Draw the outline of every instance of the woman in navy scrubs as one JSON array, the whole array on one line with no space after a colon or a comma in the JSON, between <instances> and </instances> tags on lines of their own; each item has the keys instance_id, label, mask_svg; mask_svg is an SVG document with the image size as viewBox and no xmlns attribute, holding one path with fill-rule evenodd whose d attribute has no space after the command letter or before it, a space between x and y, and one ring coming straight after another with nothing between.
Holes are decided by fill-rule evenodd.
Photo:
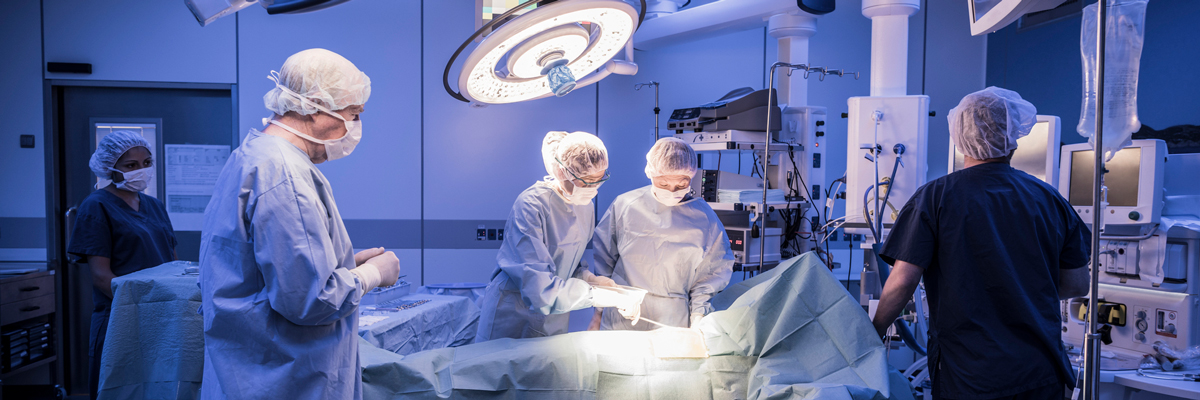
<instances>
[{"instance_id":1,"label":"woman in navy scrubs","mask_svg":"<svg viewBox=\"0 0 1200 400\"><path fill-rule=\"evenodd\" d=\"M89 167L98 178L109 179L114 182L90 194L79 207L68 251L80 263L87 262L93 277L93 298L95 306L91 322L89 351L91 398L96 399L99 384L99 369L112 301L111 283L114 278L175 260L177 240L163 203L155 198L141 193L155 178L153 160L149 144L140 134L129 131L116 131L102 138L90 160Z\"/></svg>"}]
</instances>

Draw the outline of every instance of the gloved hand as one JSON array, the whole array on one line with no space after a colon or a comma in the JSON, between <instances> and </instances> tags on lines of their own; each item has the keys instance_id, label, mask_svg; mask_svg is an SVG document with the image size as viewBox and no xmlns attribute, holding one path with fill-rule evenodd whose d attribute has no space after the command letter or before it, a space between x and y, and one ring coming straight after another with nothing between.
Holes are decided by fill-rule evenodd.
<instances>
[{"instance_id":1,"label":"gloved hand","mask_svg":"<svg viewBox=\"0 0 1200 400\"><path fill-rule=\"evenodd\" d=\"M617 308L617 311L625 318L632 321L630 325L636 326L640 319L640 314L641 310L640 306L641 302L639 300L635 305L629 308Z\"/></svg>"},{"instance_id":2,"label":"gloved hand","mask_svg":"<svg viewBox=\"0 0 1200 400\"><path fill-rule=\"evenodd\" d=\"M634 325L640 318L640 305L642 300L641 296L631 296L617 290L607 289L603 287L593 287L593 306L598 308L611 307L616 308L621 315L626 318L634 321Z\"/></svg>"},{"instance_id":3,"label":"gloved hand","mask_svg":"<svg viewBox=\"0 0 1200 400\"><path fill-rule=\"evenodd\" d=\"M393 252L387 251L366 261L361 265L350 271L358 276L363 285L365 291L369 291L379 286L390 286L395 284L399 276L399 261Z\"/></svg>"},{"instance_id":4,"label":"gloved hand","mask_svg":"<svg viewBox=\"0 0 1200 400\"><path fill-rule=\"evenodd\" d=\"M386 250L382 247L363 250L355 254L354 258L356 266L360 266L369 259L382 255Z\"/></svg>"},{"instance_id":5,"label":"gloved hand","mask_svg":"<svg viewBox=\"0 0 1200 400\"><path fill-rule=\"evenodd\" d=\"M695 329L693 328L697 328L701 320L704 316L703 314L692 314L690 318L690 322L689 327Z\"/></svg>"},{"instance_id":6,"label":"gloved hand","mask_svg":"<svg viewBox=\"0 0 1200 400\"><path fill-rule=\"evenodd\" d=\"M612 287L617 287L615 281L607 277L595 275L591 277L586 281L593 286Z\"/></svg>"}]
</instances>

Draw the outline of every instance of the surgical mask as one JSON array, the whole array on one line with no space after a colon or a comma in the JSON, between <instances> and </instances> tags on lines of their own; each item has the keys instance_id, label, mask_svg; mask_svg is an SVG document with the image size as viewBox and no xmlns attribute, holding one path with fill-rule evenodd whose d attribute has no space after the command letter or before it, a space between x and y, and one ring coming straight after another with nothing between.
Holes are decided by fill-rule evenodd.
<instances>
[{"instance_id":1,"label":"surgical mask","mask_svg":"<svg viewBox=\"0 0 1200 400\"><path fill-rule=\"evenodd\" d=\"M361 139L362 135L362 122L347 120L339 114L292 91L288 88L278 83L277 74L273 73L271 79L276 82L276 86L291 96L343 121L347 131L346 135L339 139L325 140L317 139L275 120L264 118L264 125L269 122L286 130L308 141L324 145L327 153L327 160L331 161L342 158L351 154Z\"/></svg>"},{"instance_id":2,"label":"surgical mask","mask_svg":"<svg viewBox=\"0 0 1200 400\"><path fill-rule=\"evenodd\" d=\"M563 195L568 204L579 205L585 205L590 204L592 200L598 193L598 188L592 187L575 187L573 191L570 195Z\"/></svg>"},{"instance_id":3,"label":"surgical mask","mask_svg":"<svg viewBox=\"0 0 1200 400\"><path fill-rule=\"evenodd\" d=\"M652 186L652 193L657 201L666 206L674 206L681 202L691 191L690 187L686 187L677 191L671 191L654 186Z\"/></svg>"},{"instance_id":4,"label":"surgical mask","mask_svg":"<svg viewBox=\"0 0 1200 400\"><path fill-rule=\"evenodd\" d=\"M148 167L128 172L124 172L110 167L109 170L115 172L121 173L124 179L120 182L114 183L118 189L136 193L144 191L155 177L155 167Z\"/></svg>"},{"instance_id":5,"label":"surgical mask","mask_svg":"<svg viewBox=\"0 0 1200 400\"><path fill-rule=\"evenodd\" d=\"M567 204L576 205L585 205L590 204L591 200L598 194L598 187L582 187L574 186L571 194L566 194L567 191L565 185L558 180L550 176L546 176L544 179L545 184L551 187L557 187L558 189L554 190Z\"/></svg>"},{"instance_id":6,"label":"surgical mask","mask_svg":"<svg viewBox=\"0 0 1200 400\"><path fill-rule=\"evenodd\" d=\"M303 133L277 120L269 120L269 123L280 127L302 138L311 142L324 145L326 150L327 160L331 161L345 157L352 153L361 139L361 130L362 126L361 121L350 121L346 120L336 113L329 113L343 120L347 129L347 134L338 139L324 140L317 139L309 135Z\"/></svg>"}]
</instances>

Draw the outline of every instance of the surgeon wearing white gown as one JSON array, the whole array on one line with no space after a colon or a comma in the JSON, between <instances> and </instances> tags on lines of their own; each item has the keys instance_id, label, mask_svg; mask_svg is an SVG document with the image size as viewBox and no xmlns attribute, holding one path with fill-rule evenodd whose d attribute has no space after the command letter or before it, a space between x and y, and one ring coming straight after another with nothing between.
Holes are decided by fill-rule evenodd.
<instances>
[{"instance_id":1,"label":"surgeon wearing white gown","mask_svg":"<svg viewBox=\"0 0 1200 400\"><path fill-rule=\"evenodd\" d=\"M210 399L361 399L362 391L357 332L357 310L362 295L375 287L391 285L398 279L399 262L395 255L378 247L355 254L333 197L330 183L315 164L344 157L352 153L362 136L361 113L370 94L370 79L348 60L326 49L309 49L288 57L279 73L271 72L277 86L264 96L266 108L275 113L263 131L252 129L228 160L220 174L204 218L200 256L200 273L205 353L201 398Z\"/></svg>"},{"instance_id":2,"label":"surgeon wearing white gown","mask_svg":"<svg viewBox=\"0 0 1200 400\"><path fill-rule=\"evenodd\" d=\"M694 150L684 142L675 138L663 138L656 143L647 155L646 173L653 184L617 196L598 224L593 242L596 274L612 278L617 284L638 287L648 291L641 305L641 317L677 327L690 327L713 310L709 299L727 285L731 276L734 257L724 227L710 206L702 199L691 195L690 182L696 171L697 158ZM599 329L632 330L650 330L658 327L644 322L636 324L605 308L599 316Z\"/></svg>"},{"instance_id":3,"label":"surgeon wearing white gown","mask_svg":"<svg viewBox=\"0 0 1200 400\"><path fill-rule=\"evenodd\" d=\"M594 198L600 185L607 179L608 157L604 143L596 136L585 132L550 132L544 138L542 148L543 163L549 175L523 191L515 201L505 229L506 234L497 258L497 266L481 301L481 316L476 342L502 338L533 338L566 333L569 320L569 311L591 307L623 307L627 314L636 313L632 299L625 299L592 286L613 286L612 280L594 275L581 260L592 235L595 218Z\"/></svg>"}]
</instances>

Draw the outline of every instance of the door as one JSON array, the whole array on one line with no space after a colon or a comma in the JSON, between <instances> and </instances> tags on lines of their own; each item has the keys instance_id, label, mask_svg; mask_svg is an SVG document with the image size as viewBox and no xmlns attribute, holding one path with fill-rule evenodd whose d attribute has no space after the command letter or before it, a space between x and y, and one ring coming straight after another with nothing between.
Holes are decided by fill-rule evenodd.
<instances>
[{"instance_id":1,"label":"door","mask_svg":"<svg viewBox=\"0 0 1200 400\"><path fill-rule=\"evenodd\" d=\"M162 84L127 82L77 82L47 81L49 107L47 143L48 217L53 243L50 250L52 268L56 268L60 277L59 298L61 337L62 373L68 393L86 395L89 389L88 352L90 319L93 308L91 275L86 264L71 264L64 250L71 234L65 212L77 206L96 189L97 180L88 165L98 139L111 130L127 129L143 133L152 144L157 178L155 196L167 204L171 214L179 243L176 252L181 260L198 261L200 234L198 224L207 196L179 196L169 201L165 196L171 193L173 180L168 174L167 152L213 149L226 155L237 143L235 108L236 85L192 84ZM192 223L178 223L175 218L186 215ZM194 169L175 165L174 171Z\"/></svg>"}]
</instances>

